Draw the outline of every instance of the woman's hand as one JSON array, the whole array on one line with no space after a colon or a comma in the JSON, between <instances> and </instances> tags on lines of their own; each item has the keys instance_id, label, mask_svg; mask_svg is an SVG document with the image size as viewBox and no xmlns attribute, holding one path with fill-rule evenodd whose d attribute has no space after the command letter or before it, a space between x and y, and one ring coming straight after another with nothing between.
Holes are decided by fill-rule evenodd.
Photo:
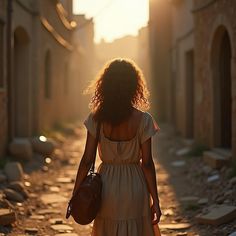
<instances>
[{"instance_id":1,"label":"woman's hand","mask_svg":"<svg viewBox=\"0 0 236 236\"><path fill-rule=\"evenodd\" d=\"M159 204L160 203L153 203L152 207L151 205L152 219L152 224L154 225L158 223L159 223L161 215L162 215L161 210Z\"/></svg>"}]
</instances>

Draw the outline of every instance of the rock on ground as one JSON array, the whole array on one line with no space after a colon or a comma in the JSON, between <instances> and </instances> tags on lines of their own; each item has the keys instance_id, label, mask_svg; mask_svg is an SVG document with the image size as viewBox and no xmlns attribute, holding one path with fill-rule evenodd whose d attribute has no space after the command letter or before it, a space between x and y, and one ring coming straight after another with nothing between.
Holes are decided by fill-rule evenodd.
<instances>
[{"instance_id":1,"label":"rock on ground","mask_svg":"<svg viewBox=\"0 0 236 236\"><path fill-rule=\"evenodd\" d=\"M0 183L4 183L7 179L6 175L2 173L0 173Z\"/></svg>"},{"instance_id":2,"label":"rock on ground","mask_svg":"<svg viewBox=\"0 0 236 236\"><path fill-rule=\"evenodd\" d=\"M9 184L9 188L10 188L18 192L23 195L26 200L29 196L29 195L26 189L27 188L25 188L23 183L18 181L14 181L16 182L12 182Z\"/></svg>"},{"instance_id":3,"label":"rock on ground","mask_svg":"<svg viewBox=\"0 0 236 236\"><path fill-rule=\"evenodd\" d=\"M3 209L5 208L1 209L0 210L0 225L8 225L14 223L16 220L16 216L15 212L12 211L8 209Z\"/></svg>"},{"instance_id":4,"label":"rock on ground","mask_svg":"<svg viewBox=\"0 0 236 236\"><path fill-rule=\"evenodd\" d=\"M9 162L5 165L4 170L4 171L6 175L9 182L16 181L21 181L23 179L23 175L24 175L23 169L20 163L18 162Z\"/></svg>"},{"instance_id":5,"label":"rock on ground","mask_svg":"<svg viewBox=\"0 0 236 236\"><path fill-rule=\"evenodd\" d=\"M31 139L31 143L34 151L40 154L45 155L50 155L54 152L56 145L55 141L54 141L51 139L40 140L40 138L38 137L33 137L35 138Z\"/></svg>"},{"instance_id":6,"label":"rock on ground","mask_svg":"<svg viewBox=\"0 0 236 236\"><path fill-rule=\"evenodd\" d=\"M24 198L21 194L12 189L11 189L5 188L7 189L3 189L5 190L3 191L6 196L6 197L9 201L20 202L24 202L25 199Z\"/></svg>"},{"instance_id":7,"label":"rock on ground","mask_svg":"<svg viewBox=\"0 0 236 236\"><path fill-rule=\"evenodd\" d=\"M230 221L236 218L236 206L220 205L213 206L215 205L211 206L209 212L208 212L205 214L198 214L200 215L196 216L196 220L200 223L205 224L218 225L229 222Z\"/></svg>"},{"instance_id":8,"label":"rock on ground","mask_svg":"<svg viewBox=\"0 0 236 236\"><path fill-rule=\"evenodd\" d=\"M21 159L22 160L31 160L33 156L33 150L31 144L29 140L25 138L16 138L10 143L9 148L10 154L17 158Z\"/></svg>"}]
</instances>

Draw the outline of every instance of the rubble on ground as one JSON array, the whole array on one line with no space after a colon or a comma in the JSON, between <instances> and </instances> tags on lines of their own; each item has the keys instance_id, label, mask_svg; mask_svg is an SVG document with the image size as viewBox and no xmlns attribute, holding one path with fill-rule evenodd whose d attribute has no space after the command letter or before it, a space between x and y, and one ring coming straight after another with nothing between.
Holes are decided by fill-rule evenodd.
<instances>
[{"instance_id":1,"label":"rubble on ground","mask_svg":"<svg viewBox=\"0 0 236 236\"><path fill-rule=\"evenodd\" d=\"M33 152L32 147L30 141L26 138L16 138L10 143L9 148L10 154L14 157L19 159L20 160L27 160L25 161L31 160L33 156Z\"/></svg>"},{"instance_id":2,"label":"rubble on ground","mask_svg":"<svg viewBox=\"0 0 236 236\"><path fill-rule=\"evenodd\" d=\"M203 213L196 216L197 221L200 223L205 224L218 225L226 223L235 219L236 219L236 206L232 206L221 204L223 205L216 205L210 206L206 213Z\"/></svg>"},{"instance_id":3,"label":"rubble on ground","mask_svg":"<svg viewBox=\"0 0 236 236\"><path fill-rule=\"evenodd\" d=\"M9 182L16 181L21 181L23 178L24 172L22 167L20 163L18 162L9 162L5 165L4 169L4 173L6 174L7 179Z\"/></svg>"},{"instance_id":4,"label":"rubble on ground","mask_svg":"<svg viewBox=\"0 0 236 236\"><path fill-rule=\"evenodd\" d=\"M236 206L236 176L232 175L232 167L226 165L216 168L207 164L197 151L195 156L192 148L196 148L196 144L191 140L183 140L178 136L173 136L174 133L170 131L158 137L158 154L156 154L155 165L158 176L158 186L162 212L161 221L159 225L161 229L162 235L174 236L175 235L181 236L212 235L227 235L234 236L236 223L234 209ZM80 158L82 156L84 141L77 137L83 137L80 132L79 136L68 138L64 138L60 137L60 148L56 147L52 154L46 156L39 154L22 166L19 162L9 162L4 170L0 171L0 209L4 209L0 214L0 232L14 236L25 235L44 235L67 236L90 235L92 224L80 227L74 223L71 217L67 221L65 218L65 210L73 188ZM34 146L33 151L43 152ZM214 206L218 206L218 210L214 210ZM187 156L190 152L193 156Z\"/></svg>"},{"instance_id":5,"label":"rubble on ground","mask_svg":"<svg viewBox=\"0 0 236 236\"><path fill-rule=\"evenodd\" d=\"M38 136L40 137L35 137L31 139L31 144L34 152L44 155L52 155L57 145L55 141L51 139L47 138L44 136Z\"/></svg>"}]
</instances>

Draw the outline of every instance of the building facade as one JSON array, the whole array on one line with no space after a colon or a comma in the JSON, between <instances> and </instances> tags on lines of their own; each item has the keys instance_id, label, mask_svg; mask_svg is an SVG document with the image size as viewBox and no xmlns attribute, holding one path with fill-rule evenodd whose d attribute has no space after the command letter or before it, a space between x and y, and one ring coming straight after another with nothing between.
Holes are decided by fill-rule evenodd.
<instances>
[{"instance_id":1,"label":"building facade","mask_svg":"<svg viewBox=\"0 0 236 236\"><path fill-rule=\"evenodd\" d=\"M6 84L7 80L6 75L7 71L6 62L6 27L7 16L6 13L6 1L0 1L0 125L0 157L2 153L4 153L7 142L8 137L7 130L8 123L7 122L7 112L8 114L7 107L7 86Z\"/></svg>"},{"instance_id":2,"label":"building facade","mask_svg":"<svg viewBox=\"0 0 236 236\"><path fill-rule=\"evenodd\" d=\"M148 87L150 90L150 81L151 83L150 74L150 57L149 52L150 54L149 45L149 30L147 26L145 26L140 29L137 36L138 38L138 48L137 62L141 69L147 82Z\"/></svg>"},{"instance_id":3,"label":"building facade","mask_svg":"<svg viewBox=\"0 0 236 236\"><path fill-rule=\"evenodd\" d=\"M88 107L90 99L90 95L85 95L84 92L89 84L94 78L96 73L95 66L95 48L93 40L94 36L94 25L93 18L87 18L82 13L78 15L74 15L73 19L77 23L77 27L74 32L72 37L72 41L75 48L72 53L71 66L72 74L72 78L74 81L74 93L78 95L73 101L74 110L77 110L78 116L83 121L87 115L89 111L89 107Z\"/></svg>"},{"instance_id":4,"label":"building facade","mask_svg":"<svg viewBox=\"0 0 236 236\"><path fill-rule=\"evenodd\" d=\"M98 67L96 68L101 68L106 62L118 57L123 58L128 58L132 60L137 61L138 55L138 44L139 44L137 36L128 35L120 38L116 39L111 42L107 42L103 40L98 44L96 44L96 55L98 63ZM129 50L126 49L129 48Z\"/></svg>"},{"instance_id":5,"label":"building facade","mask_svg":"<svg viewBox=\"0 0 236 236\"><path fill-rule=\"evenodd\" d=\"M171 64L170 68L171 72L171 84L172 88L171 93L171 102L172 104L170 113L173 119L175 125L177 129L184 137L189 138L194 138L194 80L193 76L194 70L194 30L193 15L191 11L193 8L193 0L188 0L186 1L172 1L172 4L170 5L171 11L171 47L170 52L171 60Z\"/></svg>"},{"instance_id":6,"label":"building facade","mask_svg":"<svg viewBox=\"0 0 236 236\"><path fill-rule=\"evenodd\" d=\"M161 121L165 121L173 123L182 134L190 138L193 137L193 117L187 117L194 114L192 108L193 108L192 87L193 85L189 82L193 76L193 61L194 35L193 16L191 12L193 4L192 0L184 1L168 1L158 0L150 2L150 19L149 23L150 37L150 53L152 60L152 86L155 100L154 105L156 108L157 119ZM187 71L190 67L191 64L191 71Z\"/></svg>"},{"instance_id":7,"label":"building facade","mask_svg":"<svg viewBox=\"0 0 236 236\"><path fill-rule=\"evenodd\" d=\"M40 21L38 42L40 51L38 51L39 59L39 79L38 92L38 100L39 108L37 117L38 119L39 130L51 128L56 123L60 123L73 117L72 101L74 94L72 94L73 83L70 72L71 72L71 58L74 47L72 43L72 37L76 24L73 20L72 7L72 1L67 1L66 4L62 1L53 1L44 0L39 1L40 15Z\"/></svg>"},{"instance_id":8,"label":"building facade","mask_svg":"<svg viewBox=\"0 0 236 236\"><path fill-rule=\"evenodd\" d=\"M74 106L74 100L79 101L80 97L76 86L81 78L72 76L72 56L75 46L73 43L73 35L77 27L77 23L73 19L72 4L72 0L11 0L7 1L0 1L0 119L1 123L0 130L0 156L3 156L7 150L7 144L15 138L21 137L28 138L34 135L39 135L43 130L50 129L56 124L77 119L80 111L80 105ZM87 41L93 41L93 35L87 35ZM77 71L79 71L80 66L78 61Z\"/></svg>"},{"instance_id":9,"label":"building facade","mask_svg":"<svg viewBox=\"0 0 236 236\"><path fill-rule=\"evenodd\" d=\"M170 63L171 36L171 10L169 1L158 0L154 1L150 1L149 4L150 4L149 21L148 25L149 29L149 33L151 66L150 70L151 72L151 84L152 104L153 114L159 122L165 121L170 119L170 110L171 105L170 100L170 84L171 80Z\"/></svg>"},{"instance_id":10,"label":"building facade","mask_svg":"<svg viewBox=\"0 0 236 236\"><path fill-rule=\"evenodd\" d=\"M174 0L170 1L158 0L156 1L150 1L150 20L149 24L150 32L150 48L152 55L152 83L156 84L154 90L158 94L156 104L156 108L163 120L174 124L177 131L185 138L194 139L199 143L214 149L215 148L221 149L236 157L236 63L235 58L236 48L236 25L235 21L236 13L236 2L232 0ZM161 92L163 85L165 97ZM161 102L165 108L158 106Z\"/></svg>"},{"instance_id":11,"label":"building facade","mask_svg":"<svg viewBox=\"0 0 236 236\"><path fill-rule=\"evenodd\" d=\"M195 127L196 137L200 142L205 143L211 147L220 147L225 149L232 150L233 155L236 159L236 59L236 23L235 19L236 15L236 2L232 0L198 1L195 0L193 9L195 29L195 90L196 95L195 110Z\"/></svg>"},{"instance_id":12,"label":"building facade","mask_svg":"<svg viewBox=\"0 0 236 236\"><path fill-rule=\"evenodd\" d=\"M25 1L11 1L12 5L11 20L11 39L7 39L11 41L11 60L10 64L11 69L11 73L8 77L8 108L10 112L8 113L9 131L10 138L19 137L29 137L37 130L34 130L34 108L37 107L35 103L35 99L33 99L35 86L35 82L39 80L39 75L37 71L38 62L37 59L37 54L36 50L38 46L36 39L38 38L39 34L37 23L37 19L39 19L39 6L37 0L35 5L32 5L32 1L29 0Z\"/></svg>"}]
</instances>

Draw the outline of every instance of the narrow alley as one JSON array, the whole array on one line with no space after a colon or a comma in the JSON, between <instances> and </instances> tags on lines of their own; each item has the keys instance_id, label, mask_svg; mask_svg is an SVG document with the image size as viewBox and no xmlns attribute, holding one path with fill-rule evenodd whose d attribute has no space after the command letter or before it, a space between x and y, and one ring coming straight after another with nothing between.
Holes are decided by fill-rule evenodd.
<instances>
[{"instance_id":1,"label":"narrow alley","mask_svg":"<svg viewBox=\"0 0 236 236\"><path fill-rule=\"evenodd\" d=\"M125 158L119 161L135 164L141 177L138 159L140 151L140 140L133 138L138 137L139 125L142 129L143 142L148 141L147 165L143 170L147 169L148 186L155 204L153 208L157 215L163 210L159 225L162 236L236 236L236 20L236 0L59 0L0 0L0 236L25 236L30 235L49 236L91 236L92 225L81 226L75 223L71 217L67 220L65 216L67 207L74 185L77 171L84 149L86 130L82 122L91 111L95 114L95 119L89 119L91 131L95 131L94 120L108 125L107 134L107 140L119 142L114 153L102 155L118 162L114 157L124 148L122 142L135 141L135 145L125 147L126 154L132 159ZM138 230L147 235L152 229L150 224L148 194L145 181L136 182L136 178L131 178L132 185L128 184L127 176L121 184L110 183L109 191L113 194L105 198L109 212L104 218L104 222L111 222L111 216L117 221L109 236L115 236L115 232L126 232L128 236L136 236ZM160 207L156 192L153 165L150 165L150 145L149 138L158 130L158 124L161 129L153 139L153 150L160 201ZM143 123L138 123L138 115L141 111L149 113ZM137 220L148 218L147 228ZM113 211L114 199L118 199L116 207L120 211ZM141 189L134 199L133 189ZM118 183L125 175L119 172ZM134 227L128 227L126 221L131 221ZM116 228L120 223L124 226L121 231ZM124 186L121 198L120 191L120 186ZM136 149L136 155L132 155L132 148ZM114 215L123 211L122 216ZM96 167L101 163L97 159ZM134 206L141 206L139 211ZM115 185L117 192L112 191Z\"/></svg>"}]
</instances>

